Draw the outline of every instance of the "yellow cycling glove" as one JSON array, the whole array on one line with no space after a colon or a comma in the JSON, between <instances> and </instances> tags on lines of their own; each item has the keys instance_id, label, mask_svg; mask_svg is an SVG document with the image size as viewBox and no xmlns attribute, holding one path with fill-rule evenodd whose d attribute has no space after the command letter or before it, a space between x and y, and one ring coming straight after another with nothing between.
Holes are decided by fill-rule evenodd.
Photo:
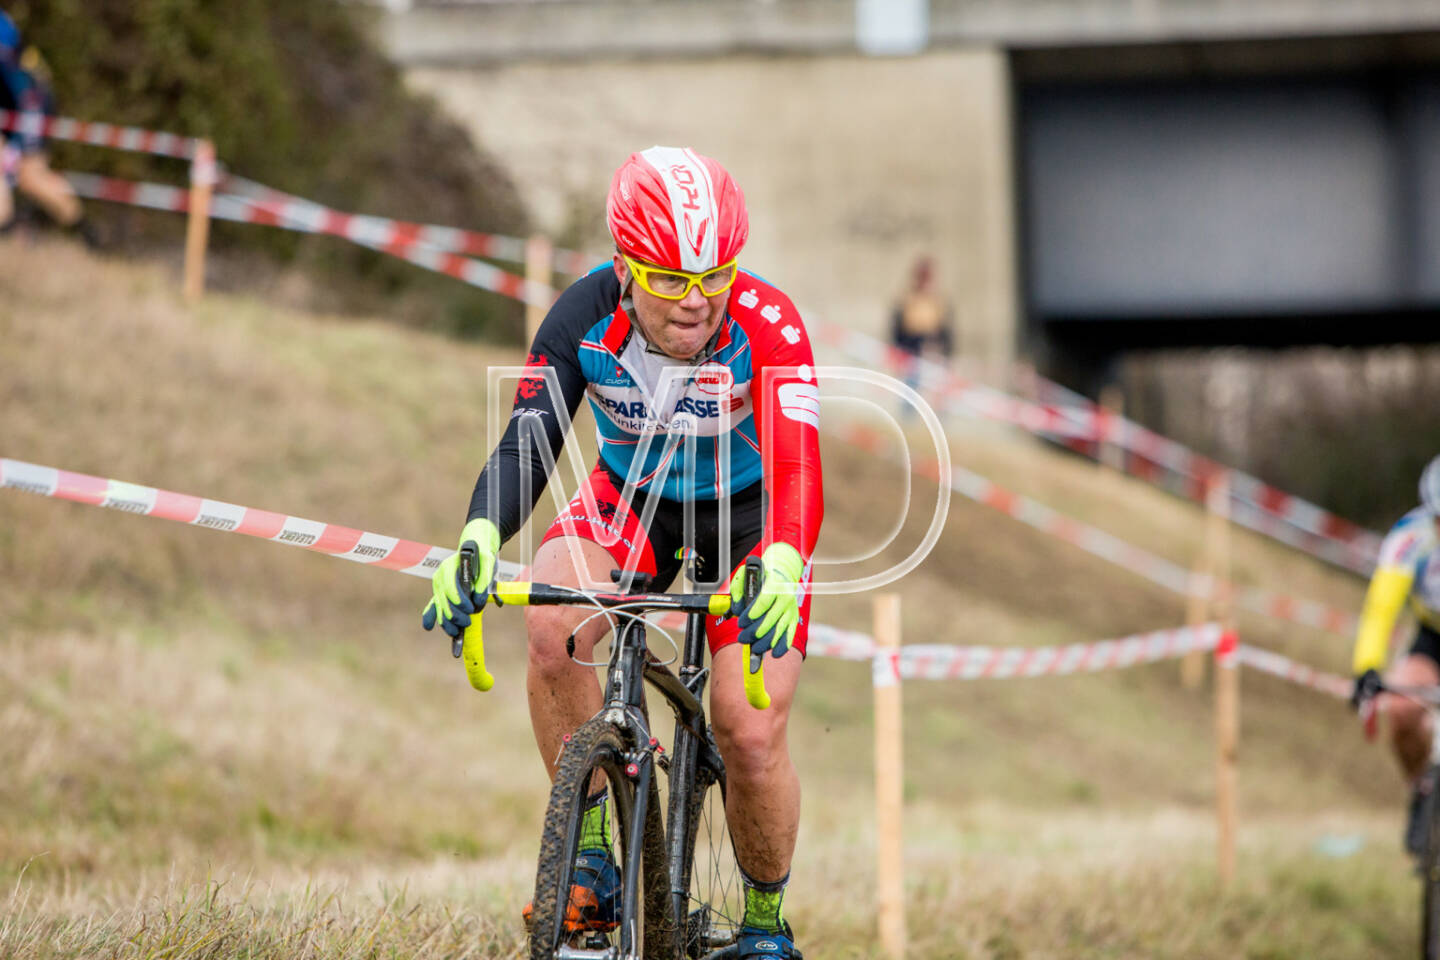
<instances>
[{"instance_id":1,"label":"yellow cycling glove","mask_svg":"<svg viewBox=\"0 0 1440 960\"><path fill-rule=\"evenodd\" d=\"M471 622L471 615L482 610L489 596L493 581L501 538L499 529L489 520L477 518L468 522L462 532L456 552L443 560L432 577L432 598L422 612L422 628L429 631L438 623L447 635L456 639ZM477 564L471 591L467 595L460 581L460 552L469 543L477 548Z\"/></svg>"}]
</instances>

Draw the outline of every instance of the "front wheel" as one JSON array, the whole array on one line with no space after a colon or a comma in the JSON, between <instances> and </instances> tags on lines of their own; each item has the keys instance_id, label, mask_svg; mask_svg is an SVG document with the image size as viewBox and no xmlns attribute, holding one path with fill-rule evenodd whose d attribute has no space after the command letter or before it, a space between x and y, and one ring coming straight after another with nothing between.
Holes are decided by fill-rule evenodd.
<instances>
[{"instance_id":1,"label":"front wheel","mask_svg":"<svg viewBox=\"0 0 1440 960\"><path fill-rule=\"evenodd\" d=\"M694 782L683 801L683 827L686 831L677 866L681 881L673 892L672 906L682 917L683 958L717 960L734 956L744 907L744 893L725 814L725 773L722 765L714 768L699 761L699 743L681 741L694 735L686 731L677 734L677 755L692 751L697 770ZM707 737L711 757L719 757L712 740ZM672 822L672 830L681 825Z\"/></svg>"},{"instance_id":2,"label":"front wheel","mask_svg":"<svg viewBox=\"0 0 1440 960\"><path fill-rule=\"evenodd\" d=\"M616 948L621 955L641 956L648 960L673 960L675 952L669 932L664 840L657 785L651 776L646 794L643 831L636 833L638 799L635 781L627 775L626 738L618 728L597 718L586 722L568 741L555 777L544 822L532 910L528 918L531 960L554 960L565 947L592 950ZM602 904L588 891L574 886L582 821L590 798L604 788L608 793L609 833L618 882ZM632 873L638 875L633 894L628 895L622 878ZM639 860L629 871L631 857Z\"/></svg>"},{"instance_id":3,"label":"front wheel","mask_svg":"<svg viewBox=\"0 0 1440 960\"><path fill-rule=\"evenodd\" d=\"M1425 824L1425 839L1420 864L1420 874L1422 886L1422 929L1420 957L1424 960L1440 960L1440 803L1435 791L1440 775L1440 768L1432 767L1423 776L1429 781L1430 789L1422 814Z\"/></svg>"}]
</instances>

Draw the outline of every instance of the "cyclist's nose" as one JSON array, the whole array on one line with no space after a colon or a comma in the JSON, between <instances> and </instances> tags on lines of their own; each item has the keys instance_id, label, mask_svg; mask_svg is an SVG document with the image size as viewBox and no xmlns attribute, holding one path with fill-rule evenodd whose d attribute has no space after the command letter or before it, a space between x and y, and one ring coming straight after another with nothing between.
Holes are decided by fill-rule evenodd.
<instances>
[{"instance_id":1,"label":"cyclist's nose","mask_svg":"<svg viewBox=\"0 0 1440 960\"><path fill-rule=\"evenodd\" d=\"M703 309L707 306L708 300L698 284L691 286L684 297L679 302L682 307L692 310L699 310Z\"/></svg>"}]
</instances>

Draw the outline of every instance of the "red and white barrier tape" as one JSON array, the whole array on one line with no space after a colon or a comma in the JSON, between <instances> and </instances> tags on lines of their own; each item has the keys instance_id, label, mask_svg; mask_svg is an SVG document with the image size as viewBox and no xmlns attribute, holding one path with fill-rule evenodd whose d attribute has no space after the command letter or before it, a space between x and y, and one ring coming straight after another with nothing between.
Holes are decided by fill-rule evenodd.
<instances>
[{"instance_id":1,"label":"red and white barrier tape","mask_svg":"<svg viewBox=\"0 0 1440 960\"><path fill-rule=\"evenodd\" d=\"M1237 647L1236 656L1238 662L1260 671L1342 699L1347 699L1352 695L1353 681L1341 676L1314 669L1275 652L1242 644Z\"/></svg>"},{"instance_id":2,"label":"red and white barrier tape","mask_svg":"<svg viewBox=\"0 0 1440 960\"><path fill-rule=\"evenodd\" d=\"M471 259L481 257L524 262L525 241L521 239L337 211L299 198L259 199L247 194L221 191L212 198L211 217L314 234L334 235L515 299L535 298L543 306L553 301L557 293L547 285L529 282L517 275ZM179 213L189 211L189 190L171 185L138 182L77 172L64 173L78 196ZM220 177L221 186L227 188L238 178ZM565 250L562 254L579 262L580 255ZM219 176L213 162L208 168ZM202 172L194 178L199 183Z\"/></svg>"},{"instance_id":3,"label":"red and white barrier tape","mask_svg":"<svg viewBox=\"0 0 1440 960\"><path fill-rule=\"evenodd\" d=\"M201 140L197 138L106 123L90 122L38 113L0 110L0 130L9 130L32 136L77 142L117 149L185 159L193 158Z\"/></svg>"},{"instance_id":4,"label":"red and white barrier tape","mask_svg":"<svg viewBox=\"0 0 1440 960\"><path fill-rule=\"evenodd\" d=\"M428 579L441 561L455 551L349 528L135 484L0 458L0 486L51 497L147 516L159 517L210 529L252 536Z\"/></svg>"},{"instance_id":5,"label":"red and white barrier tape","mask_svg":"<svg viewBox=\"0 0 1440 960\"><path fill-rule=\"evenodd\" d=\"M987 386L975 384L953 373L945 365L904 353L866 334L806 319L819 342L830 344L848 355L872 364L880 357L894 371L904 374L916 369L925 381L942 390L946 406L1060 440L1085 456L1097 457L1099 442L1114 444L1129 452L1125 460L1126 472L1197 502L1204 502L1206 483L1227 474L1230 482L1233 519L1239 524L1357 573L1368 574L1373 568L1379 545L1379 536L1317 506L1197 454L1182 445L1108 411L1067 389L1037 377L1038 389L1056 402L1032 403Z\"/></svg>"},{"instance_id":6,"label":"red and white barrier tape","mask_svg":"<svg viewBox=\"0 0 1440 960\"><path fill-rule=\"evenodd\" d=\"M249 535L427 579L452 550L445 548L204 498L0 457L0 487L148 516L159 517L218 531ZM1215 648L1223 636L1217 624L1148 633L1116 640L1037 648L916 645L881 653L867 634L816 624L811 626L808 652L814 655L872 662L872 677L877 684L902 679L961 679L1048 676L1116 669L1180 656L1192 651ZM1349 696L1349 683L1342 678L1316 671L1271 652L1241 645L1237 659L1253 667L1338 696ZM521 565L501 560L498 573L511 579L523 574Z\"/></svg>"},{"instance_id":7,"label":"red and white barrier tape","mask_svg":"<svg viewBox=\"0 0 1440 960\"><path fill-rule=\"evenodd\" d=\"M1074 417L1097 425L1092 439L1117 445L1129 453L1124 462L1126 472L1202 502L1206 481L1226 476L1230 487L1234 521L1340 566L1368 575L1373 569L1379 550L1381 536L1299 497L1272 486L1247 473L1227 467L1153 431L1102 408L1080 394L1032 373L1036 393L1054 406L1070 409ZM1083 450L1087 455L1096 456L1092 450Z\"/></svg>"},{"instance_id":8,"label":"red and white barrier tape","mask_svg":"<svg viewBox=\"0 0 1440 960\"><path fill-rule=\"evenodd\" d=\"M364 245L387 247L393 245L427 247L435 251L524 263L527 259L527 239L478 232L460 228L403 221L373 216L340 213L323 205L231 174L223 181L224 192L253 203L260 214L272 219L272 225L293 225L297 229L309 229L309 224L332 223L337 228L311 232L333 233ZM575 275L584 274L599 262L597 258L564 248L556 248L551 251L553 268L557 272Z\"/></svg>"},{"instance_id":9,"label":"red and white barrier tape","mask_svg":"<svg viewBox=\"0 0 1440 960\"><path fill-rule=\"evenodd\" d=\"M471 257L444 252L426 245L415 233L395 230L396 221L337 212L317 205L312 208L287 207L282 211L234 194L215 193L209 215L216 219L278 227L301 232L339 236L375 250L407 260L432 271L443 273L477 287L515 299L547 306L556 296L551 288ZM174 212L189 211L190 190L173 186L135 182L69 171L65 176L79 196Z\"/></svg>"},{"instance_id":10,"label":"red and white barrier tape","mask_svg":"<svg viewBox=\"0 0 1440 960\"><path fill-rule=\"evenodd\" d=\"M1176 563L1125 542L1108 533L1061 514L1038 501L1006 489L973 472L952 464L951 490L971 500L990 506L1013 518L1185 596L1198 588L1207 598L1219 585L1205 578L1193 578L1190 571ZM1315 602L1270 592L1257 587L1233 588L1235 601L1242 608L1283 620L1341 634L1353 634L1357 620L1352 613ZM832 433L870 453L899 461L881 435L863 427L830 428ZM911 468L918 474L936 479L935 463L914 462Z\"/></svg>"},{"instance_id":11,"label":"red and white barrier tape","mask_svg":"<svg viewBox=\"0 0 1440 960\"><path fill-rule=\"evenodd\" d=\"M210 499L0 457L0 487L146 516L158 517L218 531L243 534L427 579L454 550ZM808 652L817 655L866 660L874 644L865 635L819 624L811 624ZM524 575L524 566L501 559L496 574L514 580ZM683 618L666 626L684 626Z\"/></svg>"},{"instance_id":12,"label":"red and white barrier tape","mask_svg":"<svg viewBox=\"0 0 1440 960\"><path fill-rule=\"evenodd\" d=\"M874 670L881 675L888 673L901 679L922 679L943 680L1050 676L1117 669L1179 657L1194 651L1214 649L1221 638L1221 625L1212 623L1195 627L1155 631L1114 640L1043 647L1007 647L928 645L905 645L897 651L876 652Z\"/></svg>"},{"instance_id":13,"label":"red and white barrier tape","mask_svg":"<svg viewBox=\"0 0 1440 960\"><path fill-rule=\"evenodd\" d=\"M319 212L333 220L353 219L364 243L374 239L377 234L388 234L380 244L417 242L444 252L524 262L526 240L456 228L338 213L313 202L237 177L227 177L227 189L242 197L249 197L269 208L266 214L278 221L313 222ZM133 127L53 116L40 113L0 110L0 130L13 130L30 135L175 158L204 160L204 139ZM593 256L558 247L552 251L555 271L575 275L583 274L598 262ZM212 152L208 175L202 168L196 182L216 183L219 179ZM110 188L109 195L94 197L122 202L129 191L117 186ZM183 208L170 205L140 204L158 209L178 210ZM161 185L133 184L131 188L162 189ZM311 230L331 233L335 230Z\"/></svg>"}]
</instances>

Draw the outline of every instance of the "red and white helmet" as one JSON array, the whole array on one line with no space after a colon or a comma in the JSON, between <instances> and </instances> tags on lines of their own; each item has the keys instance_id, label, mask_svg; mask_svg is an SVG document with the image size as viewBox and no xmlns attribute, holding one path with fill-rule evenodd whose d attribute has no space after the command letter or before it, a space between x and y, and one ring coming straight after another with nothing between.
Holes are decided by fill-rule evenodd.
<instances>
[{"instance_id":1,"label":"red and white helmet","mask_svg":"<svg viewBox=\"0 0 1440 960\"><path fill-rule=\"evenodd\" d=\"M687 148L655 146L631 155L615 173L607 199L607 225L617 246L632 258L670 269L703 272L735 260L748 238L748 221L743 194L728 172L716 161Z\"/></svg>"}]
</instances>

